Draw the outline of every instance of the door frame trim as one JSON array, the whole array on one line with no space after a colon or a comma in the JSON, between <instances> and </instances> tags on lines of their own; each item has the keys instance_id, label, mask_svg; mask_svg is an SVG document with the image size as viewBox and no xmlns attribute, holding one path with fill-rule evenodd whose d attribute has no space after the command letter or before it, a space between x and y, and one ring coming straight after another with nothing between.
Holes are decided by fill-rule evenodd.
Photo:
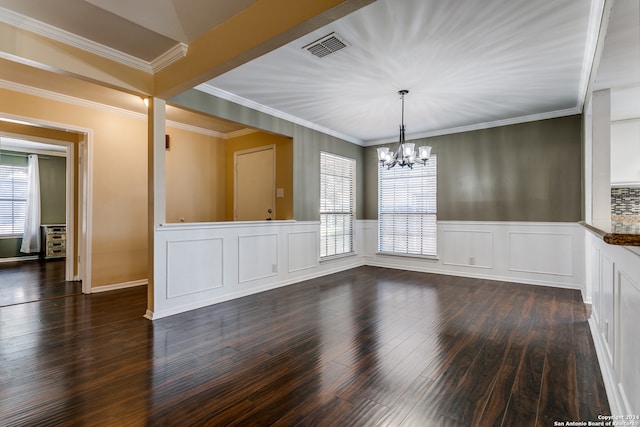
<instances>
[{"instance_id":1,"label":"door frame trim","mask_svg":"<svg viewBox=\"0 0 640 427\"><path fill-rule=\"evenodd\" d=\"M78 234L78 247L67 248L67 256L65 260L65 280L82 280L82 292L86 294L91 293L91 263L92 249L91 245L92 233L92 157L93 135L92 129L50 121L28 116L22 116L5 113L0 113L0 118L11 121L28 124L36 127L47 128L84 135L83 140L77 142L78 151L82 150L84 145L88 158L79 167L75 164L74 143L65 141L51 141L67 147L67 169L65 181L66 205L66 222L74 221L73 225L77 224ZM70 173L83 174L86 178L86 186L82 195L82 189L78 189L78 213L74 209L74 197L69 193L69 189L76 186ZM71 241L75 240L73 226L67 223L67 237L71 236ZM77 266L78 275L73 275L74 266Z\"/></svg>"}]
</instances>

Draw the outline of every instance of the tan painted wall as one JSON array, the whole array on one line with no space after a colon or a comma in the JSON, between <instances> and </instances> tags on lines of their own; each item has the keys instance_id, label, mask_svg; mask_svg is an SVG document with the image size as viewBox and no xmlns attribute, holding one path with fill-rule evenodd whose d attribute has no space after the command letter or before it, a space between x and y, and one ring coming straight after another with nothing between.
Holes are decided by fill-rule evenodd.
<instances>
[{"instance_id":1,"label":"tan painted wall","mask_svg":"<svg viewBox=\"0 0 640 427\"><path fill-rule=\"evenodd\" d=\"M234 194L234 152L269 145L276 145L276 188L284 188L284 197L280 198L276 198L276 220L282 220L293 219L293 147L292 138L263 132L257 132L235 138L228 139L226 153L226 209L225 220L229 221L233 220Z\"/></svg>"},{"instance_id":2,"label":"tan painted wall","mask_svg":"<svg viewBox=\"0 0 640 427\"><path fill-rule=\"evenodd\" d=\"M147 278L147 136L146 121L115 113L50 100L7 90L0 90L0 112L23 117L92 130L93 155L92 276L93 286L116 284Z\"/></svg>"},{"instance_id":3,"label":"tan painted wall","mask_svg":"<svg viewBox=\"0 0 640 427\"><path fill-rule=\"evenodd\" d=\"M186 222L208 222L225 221L225 141L215 137L191 132L179 129L166 128L170 138L170 149L166 152L166 195L167 199L166 218L168 223L180 222L181 217Z\"/></svg>"}]
</instances>

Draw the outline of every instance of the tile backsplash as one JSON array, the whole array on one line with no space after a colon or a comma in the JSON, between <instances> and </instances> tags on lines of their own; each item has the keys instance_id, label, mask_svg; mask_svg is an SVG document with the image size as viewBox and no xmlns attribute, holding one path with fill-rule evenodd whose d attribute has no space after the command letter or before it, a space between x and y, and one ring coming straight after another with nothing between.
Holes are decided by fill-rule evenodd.
<instances>
[{"instance_id":1,"label":"tile backsplash","mask_svg":"<svg viewBox=\"0 0 640 427\"><path fill-rule=\"evenodd\" d=\"M640 216L640 187L613 187L611 190L611 209L612 215L635 216Z\"/></svg>"}]
</instances>

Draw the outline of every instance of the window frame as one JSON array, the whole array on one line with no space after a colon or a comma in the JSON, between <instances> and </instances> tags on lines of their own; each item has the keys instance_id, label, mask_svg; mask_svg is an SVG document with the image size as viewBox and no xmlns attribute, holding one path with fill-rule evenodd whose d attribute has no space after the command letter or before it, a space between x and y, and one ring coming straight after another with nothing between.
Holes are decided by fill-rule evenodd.
<instances>
[{"instance_id":1,"label":"window frame","mask_svg":"<svg viewBox=\"0 0 640 427\"><path fill-rule=\"evenodd\" d=\"M378 235L377 254L384 255L438 259L437 231L437 155L432 155L425 165L418 163L414 164L412 168L396 166L390 169L378 163ZM427 193L411 191L417 186Z\"/></svg>"},{"instance_id":2,"label":"window frame","mask_svg":"<svg viewBox=\"0 0 640 427\"><path fill-rule=\"evenodd\" d=\"M355 255L356 184L356 160L351 158L328 152L320 151L320 204L319 208L320 220L320 235L319 239L320 247L319 257L321 261ZM335 163L331 173L326 173L328 166L325 162L329 160L336 162L345 162L338 171ZM333 223L342 233L335 232L329 233L327 224L329 219L334 219ZM348 189L342 198L338 197L338 187L345 187L345 180ZM348 236L347 241L340 245L337 236ZM325 191L331 191L333 195L333 204ZM345 210L344 201L349 201ZM328 209L328 205L332 205L333 209ZM333 182L327 182L328 177ZM349 176L343 174L348 172ZM339 246L343 247L339 251ZM326 239L331 236L330 240Z\"/></svg>"}]
</instances>

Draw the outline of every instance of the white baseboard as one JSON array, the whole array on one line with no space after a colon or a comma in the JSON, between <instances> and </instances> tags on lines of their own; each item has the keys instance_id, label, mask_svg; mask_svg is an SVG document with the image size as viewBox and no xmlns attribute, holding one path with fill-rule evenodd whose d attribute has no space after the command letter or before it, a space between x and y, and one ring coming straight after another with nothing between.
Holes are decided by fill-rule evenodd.
<instances>
[{"instance_id":1,"label":"white baseboard","mask_svg":"<svg viewBox=\"0 0 640 427\"><path fill-rule=\"evenodd\" d=\"M248 289L218 297L204 300L195 301L189 304L180 306L172 307L168 310L157 311L153 312L148 310L144 316L146 319L154 320L192 310L205 307L224 302L276 289L282 287L336 273L358 267L363 266L362 259L353 257L353 262L339 266L340 267L317 270L312 273L297 277Z\"/></svg>"},{"instance_id":2,"label":"white baseboard","mask_svg":"<svg viewBox=\"0 0 640 427\"><path fill-rule=\"evenodd\" d=\"M146 285L148 284L148 280L146 279L139 280L121 283L101 286L91 287L91 293L97 293L110 291L129 288L134 287Z\"/></svg>"},{"instance_id":3,"label":"white baseboard","mask_svg":"<svg viewBox=\"0 0 640 427\"><path fill-rule=\"evenodd\" d=\"M400 265L392 263L380 262L375 260L368 256L363 265L387 268L396 269L444 275L464 277L486 280L532 285L582 290L583 285L574 283L558 283L551 281L536 280L518 277L487 274L479 274L474 271L467 272L460 269L452 270L424 267L417 267L409 265Z\"/></svg>"}]
</instances>

